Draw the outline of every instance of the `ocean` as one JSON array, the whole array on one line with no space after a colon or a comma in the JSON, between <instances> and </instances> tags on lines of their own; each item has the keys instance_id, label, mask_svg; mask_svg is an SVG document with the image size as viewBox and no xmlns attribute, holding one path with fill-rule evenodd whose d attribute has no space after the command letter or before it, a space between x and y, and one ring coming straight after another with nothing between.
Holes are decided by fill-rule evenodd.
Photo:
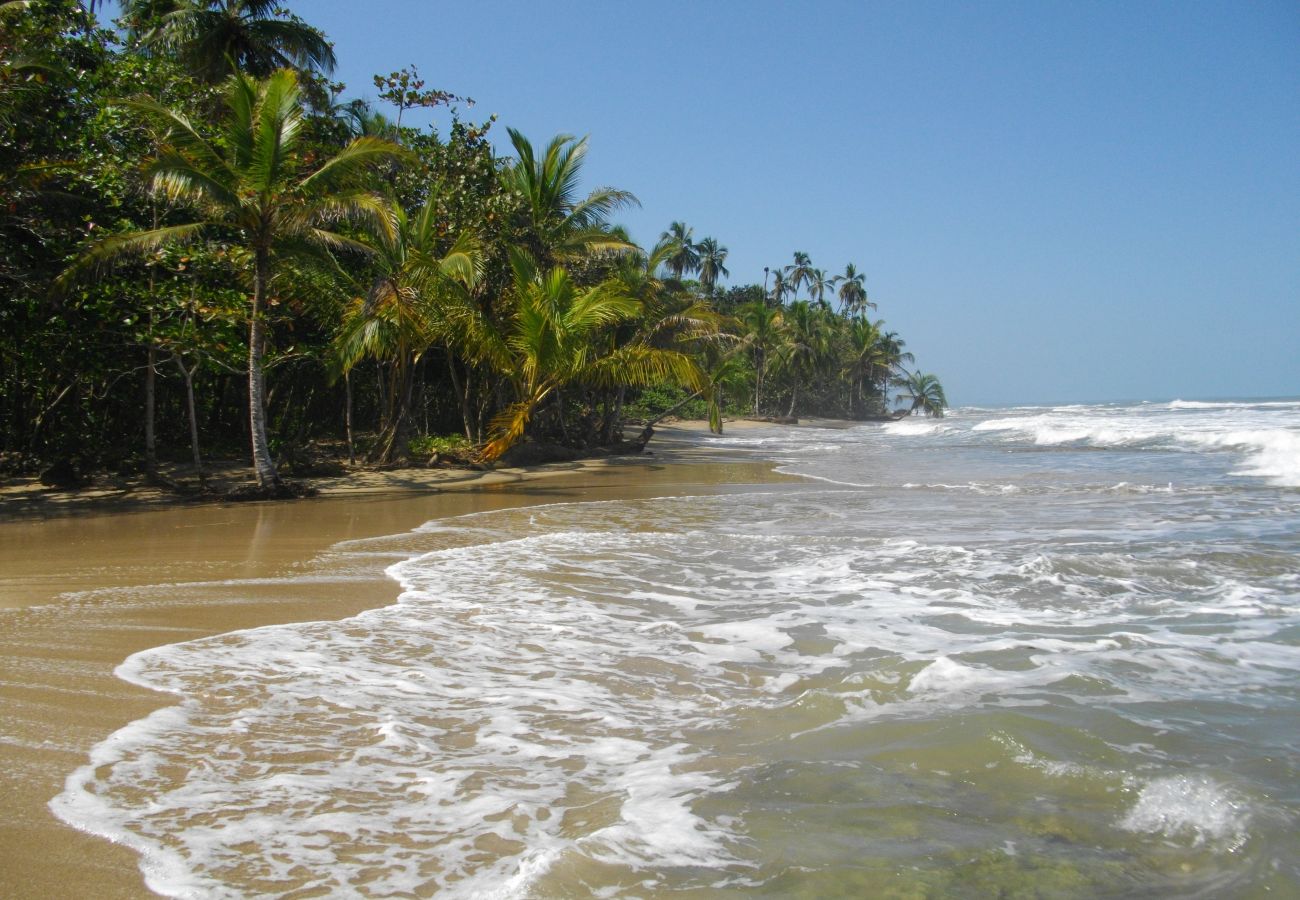
<instances>
[{"instance_id":1,"label":"ocean","mask_svg":"<svg viewBox=\"0 0 1300 900\"><path fill-rule=\"evenodd\" d=\"M146 650L120 665L120 678L175 695L175 702L102 741L50 805L63 821L134 848L150 888L172 897L406 897L1256 897L1300 895L1300 399L956 409L949 417L835 428L761 426L702 440L723 459L767 459L798 480L703 496L536 505L434 520L408 533L341 543L303 569L301 579L341 579L382 566L403 589L398 602L347 619L257 628Z\"/></svg>"}]
</instances>

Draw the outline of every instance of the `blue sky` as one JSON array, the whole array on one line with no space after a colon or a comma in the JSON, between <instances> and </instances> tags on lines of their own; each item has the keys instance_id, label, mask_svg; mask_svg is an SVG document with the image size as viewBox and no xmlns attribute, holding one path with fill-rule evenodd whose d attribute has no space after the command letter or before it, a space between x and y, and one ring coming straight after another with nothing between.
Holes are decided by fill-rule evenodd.
<instances>
[{"instance_id":1,"label":"blue sky","mask_svg":"<svg viewBox=\"0 0 1300 900\"><path fill-rule=\"evenodd\" d=\"M416 63L430 85L476 98L470 117L500 116L498 142L508 147L505 124L541 143L558 132L590 135L589 180L634 191L643 206L622 216L637 240L650 244L676 218L729 247L730 283L762 282L764 266L784 266L799 249L828 271L856 262L888 326L904 335L921 368L941 376L955 404L1300 394L1300 3L1274 2L1009 3L545 2L448 3L431 0L300 0L287 4L333 39L349 94L372 95L371 75Z\"/></svg>"}]
</instances>

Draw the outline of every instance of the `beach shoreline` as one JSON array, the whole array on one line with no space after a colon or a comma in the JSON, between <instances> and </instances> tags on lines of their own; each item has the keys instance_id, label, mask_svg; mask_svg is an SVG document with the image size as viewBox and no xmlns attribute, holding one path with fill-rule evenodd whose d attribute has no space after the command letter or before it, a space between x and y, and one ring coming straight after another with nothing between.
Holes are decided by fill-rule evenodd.
<instances>
[{"instance_id":1,"label":"beach shoreline","mask_svg":"<svg viewBox=\"0 0 1300 900\"><path fill-rule=\"evenodd\" d=\"M153 647L244 629L300 621L335 620L393 602L400 590L378 561L367 578L311 580L312 563L338 542L405 532L431 519L532 504L711 493L800 480L776 473L770 461L721 454L700 440L705 426L690 423L662 428L646 454L473 474L411 469L369 473L364 478L324 485L317 499L234 503L74 501L50 516L12 515L0 523L0 613L7 621L0 643L6 725L0 745L0 763L8 799L0 833L0 894L11 898L136 897L147 894L134 851L64 825L47 808L69 774L86 763L90 749L119 728L177 701L117 679L113 671L130 655ZM158 596L157 585L174 586L175 599ZM729 426L744 431L767 424L742 422ZM841 423L807 423L806 427L836 427Z\"/></svg>"},{"instance_id":2,"label":"beach shoreline","mask_svg":"<svg viewBox=\"0 0 1300 900\"><path fill-rule=\"evenodd\" d=\"M528 466L473 469L463 467L411 465L391 468L349 467L342 474L322 476L291 476L286 479L308 490L311 496L297 499L329 499L476 490L568 474L621 461L653 463L663 453L677 460L709 452L699 441L710 433L705 421L679 420L657 426L652 440L640 454L596 455L571 461ZM102 515L171 507L197 508L237 502L228 492L251 485L251 470L244 464L228 462L208 466L208 492L179 492L147 481L143 475L123 476L100 475L82 488L48 487L35 476L0 479L0 523L45 519L60 516ZM746 432L758 428L844 428L865 423L811 417L793 426L754 419L725 420L727 432ZM197 488L197 479L187 466L163 467L162 475ZM242 502L293 503L296 499L238 501Z\"/></svg>"}]
</instances>

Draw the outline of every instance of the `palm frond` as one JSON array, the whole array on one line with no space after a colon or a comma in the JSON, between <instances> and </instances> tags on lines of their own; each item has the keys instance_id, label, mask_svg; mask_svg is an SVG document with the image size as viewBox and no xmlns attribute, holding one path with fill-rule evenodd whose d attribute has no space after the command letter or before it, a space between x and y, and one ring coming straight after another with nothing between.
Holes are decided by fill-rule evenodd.
<instances>
[{"instance_id":1,"label":"palm frond","mask_svg":"<svg viewBox=\"0 0 1300 900\"><path fill-rule=\"evenodd\" d=\"M156 229L111 235L95 242L67 269L56 278L51 292L54 297L64 296L75 285L111 266L113 262L127 256L142 256L153 253L165 246L195 239L214 223L200 222Z\"/></svg>"},{"instance_id":2,"label":"palm frond","mask_svg":"<svg viewBox=\"0 0 1300 900\"><path fill-rule=\"evenodd\" d=\"M347 147L337 153L314 173L303 180L302 187L306 191L321 192L349 183L378 164L389 161L409 159L411 154L396 144L382 138L370 136L362 136L354 139Z\"/></svg>"},{"instance_id":3,"label":"palm frond","mask_svg":"<svg viewBox=\"0 0 1300 900\"><path fill-rule=\"evenodd\" d=\"M259 193L270 190L284 178L291 151L304 121L297 78L293 71L285 69L276 72L259 85L248 171L250 186Z\"/></svg>"}]
</instances>

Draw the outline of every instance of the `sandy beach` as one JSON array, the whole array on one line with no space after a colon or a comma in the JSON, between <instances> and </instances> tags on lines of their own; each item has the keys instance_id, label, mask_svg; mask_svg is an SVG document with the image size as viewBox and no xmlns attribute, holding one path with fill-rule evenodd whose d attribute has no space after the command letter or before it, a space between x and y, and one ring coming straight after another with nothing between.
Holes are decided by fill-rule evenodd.
<instances>
[{"instance_id":1,"label":"sandy beach","mask_svg":"<svg viewBox=\"0 0 1300 900\"><path fill-rule=\"evenodd\" d=\"M33 519L30 500L8 521L0 521L0 614L6 619L0 643L4 714L0 755L5 809L0 825L0 895L11 898L138 897L146 893L133 851L63 825L46 807L71 771L85 763L90 748L122 726L171 703L167 697L120 681L112 672L128 655L151 647L268 624L340 618L393 601L399 589L376 563L370 580L290 580L283 577L308 570L312 559L338 541L400 533L433 519L470 512L573 500L617 499L725 491L728 485L787 480L761 462L722 462L695 442L702 428L691 424L660 430L647 455L478 474L414 468L321 482L321 497L300 502L177 504L134 498L116 505L49 503L59 514ZM173 591L142 591L147 586L172 585ZM238 579L240 588L222 591L220 584ZM265 580L251 592L248 579ZM742 421L728 428L754 427Z\"/></svg>"}]
</instances>

